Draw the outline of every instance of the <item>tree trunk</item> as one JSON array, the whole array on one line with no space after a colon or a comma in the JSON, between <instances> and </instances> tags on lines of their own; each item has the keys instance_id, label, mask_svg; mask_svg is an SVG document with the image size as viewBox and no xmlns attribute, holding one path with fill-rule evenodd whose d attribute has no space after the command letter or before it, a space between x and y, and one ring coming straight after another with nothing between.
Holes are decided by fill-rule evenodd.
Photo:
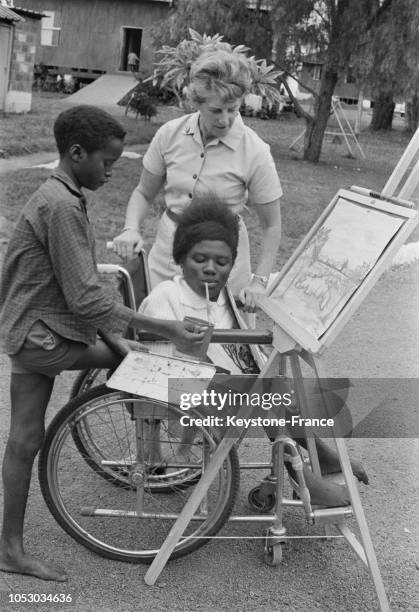
<instances>
[{"instance_id":1,"label":"tree trunk","mask_svg":"<svg viewBox=\"0 0 419 612\"><path fill-rule=\"evenodd\" d=\"M324 133L326 129L330 114L331 104L333 93L338 79L338 75L336 71L327 68L326 63L323 68L323 74L320 86L319 96L316 102L314 120L307 123L304 141L304 153L303 158L308 161L314 162L318 162L320 157L324 137Z\"/></svg>"},{"instance_id":2,"label":"tree trunk","mask_svg":"<svg viewBox=\"0 0 419 612\"><path fill-rule=\"evenodd\" d=\"M419 124L419 99L417 91L410 99L406 101L406 106L405 110L406 114L406 120L407 130L412 134L415 132Z\"/></svg>"},{"instance_id":3,"label":"tree trunk","mask_svg":"<svg viewBox=\"0 0 419 612\"><path fill-rule=\"evenodd\" d=\"M395 106L393 99L393 92L388 92L380 91L374 100L373 113L370 128L375 131L383 129L384 130L390 130L392 126L393 114Z\"/></svg>"}]
</instances>

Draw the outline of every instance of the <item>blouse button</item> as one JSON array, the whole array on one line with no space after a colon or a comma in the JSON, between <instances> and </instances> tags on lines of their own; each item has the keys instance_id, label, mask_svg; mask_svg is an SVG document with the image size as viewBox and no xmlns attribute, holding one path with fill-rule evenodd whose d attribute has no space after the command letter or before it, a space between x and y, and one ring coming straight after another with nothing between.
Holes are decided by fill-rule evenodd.
<instances>
[{"instance_id":1,"label":"blouse button","mask_svg":"<svg viewBox=\"0 0 419 612\"><path fill-rule=\"evenodd\" d=\"M191 200L193 196L192 193L189 193L188 196Z\"/></svg>"},{"instance_id":2,"label":"blouse button","mask_svg":"<svg viewBox=\"0 0 419 612\"><path fill-rule=\"evenodd\" d=\"M197 176L199 175L195 174L193 175L193 179L197 179Z\"/></svg>"}]
</instances>

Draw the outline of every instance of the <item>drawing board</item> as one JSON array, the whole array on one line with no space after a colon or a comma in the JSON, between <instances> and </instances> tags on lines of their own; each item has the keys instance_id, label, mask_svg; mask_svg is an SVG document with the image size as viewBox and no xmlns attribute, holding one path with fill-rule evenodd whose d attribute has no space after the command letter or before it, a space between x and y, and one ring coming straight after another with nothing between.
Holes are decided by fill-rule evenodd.
<instances>
[{"instance_id":1,"label":"drawing board","mask_svg":"<svg viewBox=\"0 0 419 612\"><path fill-rule=\"evenodd\" d=\"M168 402L169 385L170 383L170 399L171 403L177 403L181 393L202 393L207 387L215 373L216 369L212 364L195 361L169 356L155 354L151 352L130 351L106 383L109 388L120 390L140 396L154 399L164 402Z\"/></svg>"},{"instance_id":2,"label":"drawing board","mask_svg":"<svg viewBox=\"0 0 419 612\"><path fill-rule=\"evenodd\" d=\"M284 268L269 293L258 300L260 307L302 347L316 354L336 336L372 287L416 224L418 213L410 208L385 200L342 189L338 192L320 218L310 231Z\"/></svg>"}]
</instances>

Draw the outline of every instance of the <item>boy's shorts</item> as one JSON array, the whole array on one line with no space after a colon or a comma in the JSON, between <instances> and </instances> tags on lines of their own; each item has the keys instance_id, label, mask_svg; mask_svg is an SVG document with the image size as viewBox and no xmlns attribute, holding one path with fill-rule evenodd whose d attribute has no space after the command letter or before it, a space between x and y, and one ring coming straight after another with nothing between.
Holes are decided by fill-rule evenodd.
<instances>
[{"instance_id":1,"label":"boy's shorts","mask_svg":"<svg viewBox=\"0 0 419 612\"><path fill-rule=\"evenodd\" d=\"M86 344L74 341L64 338L49 328L41 321L36 321L30 330L20 351L13 355L9 355L11 362L11 371L16 374L39 373L52 378L73 365L87 348Z\"/></svg>"}]
</instances>

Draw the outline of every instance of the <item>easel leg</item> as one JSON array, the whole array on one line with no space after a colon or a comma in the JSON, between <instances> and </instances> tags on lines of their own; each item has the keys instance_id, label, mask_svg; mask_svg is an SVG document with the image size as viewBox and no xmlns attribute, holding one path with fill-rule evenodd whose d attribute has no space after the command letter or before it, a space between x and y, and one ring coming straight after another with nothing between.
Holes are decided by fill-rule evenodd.
<instances>
[{"instance_id":1,"label":"easel leg","mask_svg":"<svg viewBox=\"0 0 419 612\"><path fill-rule=\"evenodd\" d=\"M349 493L352 507L360 532L365 555L371 575L373 580L381 610L383 612L389 611L389 606L384 586L373 546L366 519L357 487L346 448L345 443L340 431L339 424L333 425L333 433L338 455L342 470ZM328 403L327 395L322 388L319 370L321 366L312 358L312 365L315 371L326 408ZM356 550L350 540L347 538L352 547ZM346 537L344 529L340 532Z\"/></svg>"},{"instance_id":2,"label":"easel leg","mask_svg":"<svg viewBox=\"0 0 419 612\"><path fill-rule=\"evenodd\" d=\"M222 440L216 450L208 466L173 526L146 574L144 578L146 585L152 585L155 583L173 551L206 493L221 467L229 452L240 435L241 431L237 428L238 432L236 437L226 435ZM274 350L271 354L265 367L260 374L258 379L272 375L273 371L277 370L280 356L278 352ZM243 406L239 411L237 416L246 418L253 410L252 406Z\"/></svg>"},{"instance_id":3,"label":"easel leg","mask_svg":"<svg viewBox=\"0 0 419 612\"><path fill-rule=\"evenodd\" d=\"M293 379L294 384L300 411L303 418L309 417L310 415L304 384L298 353L295 352L290 355L290 359ZM319 463L317 451L314 438L306 433L307 446L313 471L316 475L321 476L321 471Z\"/></svg>"},{"instance_id":4,"label":"easel leg","mask_svg":"<svg viewBox=\"0 0 419 612\"><path fill-rule=\"evenodd\" d=\"M153 585L156 581L167 562L174 549L198 507L236 440L235 438L224 438L219 445L210 462L207 468L169 533L167 537L144 577L146 585Z\"/></svg>"}]
</instances>

